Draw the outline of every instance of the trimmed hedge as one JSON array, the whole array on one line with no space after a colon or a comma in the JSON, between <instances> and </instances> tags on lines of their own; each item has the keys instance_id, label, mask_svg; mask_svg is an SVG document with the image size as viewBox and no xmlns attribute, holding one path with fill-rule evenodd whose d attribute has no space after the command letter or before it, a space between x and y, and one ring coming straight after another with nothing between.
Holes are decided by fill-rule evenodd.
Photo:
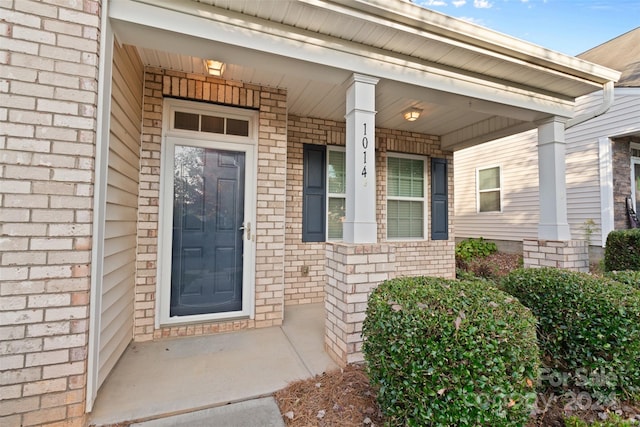
<instances>
[{"instance_id":1,"label":"trimmed hedge","mask_svg":"<svg viewBox=\"0 0 640 427\"><path fill-rule=\"evenodd\" d=\"M640 271L626 270L622 271L614 271L606 272L605 276L615 281L630 285L640 290Z\"/></svg>"},{"instance_id":2,"label":"trimmed hedge","mask_svg":"<svg viewBox=\"0 0 640 427\"><path fill-rule=\"evenodd\" d=\"M627 230L616 230L609 233L607 237L604 260L605 270L610 271L629 270L640 271L640 229L631 229Z\"/></svg>"},{"instance_id":3,"label":"trimmed hedge","mask_svg":"<svg viewBox=\"0 0 640 427\"><path fill-rule=\"evenodd\" d=\"M389 425L397 426L474 425L501 426L521 426L526 422L536 397L535 387L539 366L538 349L536 343L535 319L529 311L513 297L482 282L460 281L423 277L393 279L383 283L371 294L363 327L363 349L371 382L379 386L378 401Z\"/></svg>"},{"instance_id":4,"label":"trimmed hedge","mask_svg":"<svg viewBox=\"0 0 640 427\"><path fill-rule=\"evenodd\" d=\"M546 367L561 372L569 386L576 386L593 393L599 400L614 395L631 396L640 393L640 293L631 286L604 278L597 278L588 274L549 268L535 269L520 269L513 272L502 281L502 288L520 300L525 306L529 307L538 320L538 340Z\"/></svg>"}]
</instances>

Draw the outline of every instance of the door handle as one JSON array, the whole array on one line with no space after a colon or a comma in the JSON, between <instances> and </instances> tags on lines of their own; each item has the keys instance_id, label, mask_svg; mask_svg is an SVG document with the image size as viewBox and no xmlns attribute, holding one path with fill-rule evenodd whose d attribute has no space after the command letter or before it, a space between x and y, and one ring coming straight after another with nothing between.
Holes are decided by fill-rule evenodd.
<instances>
[{"instance_id":1,"label":"door handle","mask_svg":"<svg viewBox=\"0 0 640 427\"><path fill-rule=\"evenodd\" d=\"M244 235L244 237L248 240L252 239L251 238L251 224L250 222L246 222L238 229L241 231L243 231Z\"/></svg>"}]
</instances>

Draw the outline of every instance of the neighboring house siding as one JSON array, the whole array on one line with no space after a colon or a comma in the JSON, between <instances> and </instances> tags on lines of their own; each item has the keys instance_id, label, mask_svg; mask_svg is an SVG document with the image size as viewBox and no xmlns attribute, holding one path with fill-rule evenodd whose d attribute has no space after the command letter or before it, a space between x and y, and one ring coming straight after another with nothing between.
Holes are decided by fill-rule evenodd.
<instances>
[{"instance_id":1,"label":"neighboring house siding","mask_svg":"<svg viewBox=\"0 0 640 427\"><path fill-rule=\"evenodd\" d=\"M107 180L103 276L101 286L102 295L101 308L98 386L100 386L119 358L133 337L134 297L136 258L136 229L137 225L140 161L140 145L144 68L134 48L114 43L114 53Z\"/></svg>"},{"instance_id":2,"label":"neighboring house siding","mask_svg":"<svg viewBox=\"0 0 640 427\"><path fill-rule=\"evenodd\" d=\"M6 1L0 3L2 38L0 45L2 76L0 87L1 166L0 170L2 234L0 246L0 426L52 425L81 426L84 422L92 233L94 161L95 157L98 62L100 23L100 1L83 1L53 2Z\"/></svg>"},{"instance_id":3,"label":"neighboring house siding","mask_svg":"<svg viewBox=\"0 0 640 427\"><path fill-rule=\"evenodd\" d=\"M539 213L537 131L533 130L460 151L455 153L456 205L456 222L457 238L482 237L496 240L519 241L530 238L536 239ZM573 239L586 239L586 221L593 220L594 233L589 236L592 245L602 246L603 242L599 231L601 226L601 199L600 190L599 139L623 134L633 128L638 129L640 113L640 92L636 89L616 89L614 104L605 114L568 129L566 133L566 162L568 217ZM502 168L503 213L476 213L476 168L499 164ZM577 114L596 108L602 101L601 91L578 99ZM629 179L628 170L625 176L618 179ZM622 173L614 169L614 175Z\"/></svg>"},{"instance_id":4,"label":"neighboring house siding","mask_svg":"<svg viewBox=\"0 0 640 427\"><path fill-rule=\"evenodd\" d=\"M606 243L601 236L602 212L600 190L600 175L599 150L598 143L600 138L610 138L627 132L633 128L637 130L640 126L638 119L640 115L640 90L620 88L615 90L615 101L609 110L603 115L584 122L569 129L566 134L567 146L567 206L569 222L573 239L584 240L589 239L591 245L602 246ZM602 100L602 93L598 92L579 99L580 105L588 104L588 108L595 108ZM614 167L613 174L621 179L620 175L624 176L623 181L630 181L629 167L628 163L624 171ZM595 232L589 236L585 235L586 224L590 219L596 224L592 227ZM621 201L614 201L614 213L617 206L625 202Z\"/></svg>"}]
</instances>

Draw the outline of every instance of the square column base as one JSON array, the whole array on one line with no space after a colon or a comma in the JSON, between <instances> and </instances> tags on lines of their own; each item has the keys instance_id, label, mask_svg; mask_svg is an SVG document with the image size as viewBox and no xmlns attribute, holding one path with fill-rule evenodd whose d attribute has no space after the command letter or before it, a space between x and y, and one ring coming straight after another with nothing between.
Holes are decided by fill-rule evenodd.
<instances>
[{"instance_id":1,"label":"square column base","mask_svg":"<svg viewBox=\"0 0 640 427\"><path fill-rule=\"evenodd\" d=\"M327 266L327 279L325 291L326 324L325 335L325 349L338 365L343 366L364 361L362 350L362 324L365 318L368 298L371 292L383 281L394 278L396 269L395 246L387 244L362 244L328 243L326 252Z\"/></svg>"},{"instance_id":2,"label":"square column base","mask_svg":"<svg viewBox=\"0 0 640 427\"><path fill-rule=\"evenodd\" d=\"M574 271L585 272L589 272L589 255L587 241L570 240L566 241L525 239L523 242L523 259L525 268L555 267Z\"/></svg>"}]
</instances>

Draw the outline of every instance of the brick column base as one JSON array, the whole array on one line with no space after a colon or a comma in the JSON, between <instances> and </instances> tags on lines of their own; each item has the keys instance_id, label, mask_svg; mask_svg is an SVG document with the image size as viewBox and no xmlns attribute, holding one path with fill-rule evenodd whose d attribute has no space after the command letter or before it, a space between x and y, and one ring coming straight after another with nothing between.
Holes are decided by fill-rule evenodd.
<instances>
[{"instance_id":1,"label":"brick column base","mask_svg":"<svg viewBox=\"0 0 640 427\"><path fill-rule=\"evenodd\" d=\"M395 276L395 247L388 244L361 244L327 243L327 277L325 297L326 316L325 347L326 351L340 366L363 361L361 332L369 294L382 282Z\"/></svg>"},{"instance_id":2,"label":"brick column base","mask_svg":"<svg viewBox=\"0 0 640 427\"><path fill-rule=\"evenodd\" d=\"M525 239L523 242L523 259L525 268L553 267L576 271L585 272L589 272L589 256L587 241L579 241L575 240L567 241L538 240L530 239Z\"/></svg>"}]
</instances>

